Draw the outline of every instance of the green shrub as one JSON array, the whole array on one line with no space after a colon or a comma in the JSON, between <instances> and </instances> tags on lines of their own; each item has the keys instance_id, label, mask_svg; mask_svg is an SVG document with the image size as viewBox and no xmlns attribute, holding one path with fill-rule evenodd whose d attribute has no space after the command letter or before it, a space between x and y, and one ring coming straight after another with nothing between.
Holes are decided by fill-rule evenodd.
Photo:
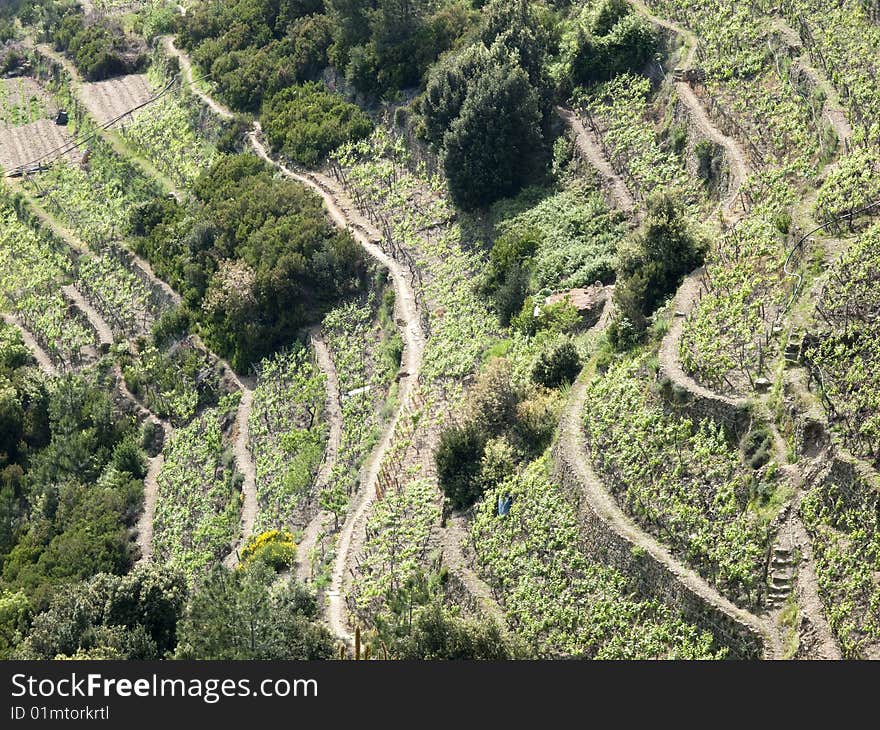
<instances>
[{"instance_id":1,"label":"green shrub","mask_svg":"<svg viewBox=\"0 0 880 730\"><path fill-rule=\"evenodd\" d=\"M274 147L297 162L309 166L314 165L332 150L349 141L356 141L366 137L372 132L373 126L369 118L355 105L347 102L338 95L328 92L320 83L308 83L301 86L289 87L269 98L263 105L261 120L267 138Z\"/></svg>"},{"instance_id":2,"label":"green shrub","mask_svg":"<svg viewBox=\"0 0 880 730\"><path fill-rule=\"evenodd\" d=\"M446 429L441 435L440 442L435 456L439 485L453 509L464 509L472 505L482 494L480 479L480 468L486 442L485 434L474 424L469 423L462 426L454 425Z\"/></svg>"},{"instance_id":3,"label":"green shrub","mask_svg":"<svg viewBox=\"0 0 880 730\"><path fill-rule=\"evenodd\" d=\"M252 562L260 562L272 568L277 572L289 569L295 563L297 549L291 533L287 530L270 530L258 535L252 535L248 540L241 553L241 565L245 566Z\"/></svg>"},{"instance_id":4,"label":"green shrub","mask_svg":"<svg viewBox=\"0 0 880 730\"><path fill-rule=\"evenodd\" d=\"M549 388L556 388L571 383L577 378L582 365L580 356L574 344L570 340L566 340L551 351L542 352L532 371L532 381Z\"/></svg>"}]
</instances>

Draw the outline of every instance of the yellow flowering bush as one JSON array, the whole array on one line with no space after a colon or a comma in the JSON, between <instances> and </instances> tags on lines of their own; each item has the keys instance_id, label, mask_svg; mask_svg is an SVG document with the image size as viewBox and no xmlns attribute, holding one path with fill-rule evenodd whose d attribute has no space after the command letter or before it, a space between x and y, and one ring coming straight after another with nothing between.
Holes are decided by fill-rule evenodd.
<instances>
[{"instance_id":1,"label":"yellow flowering bush","mask_svg":"<svg viewBox=\"0 0 880 730\"><path fill-rule=\"evenodd\" d=\"M264 563L279 571L289 568L294 562L296 555L296 545L291 532L285 529L281 530L273 529L251 537L242 550L240 565L245 566L256 560Z\"/></svg>"}]
</instances>

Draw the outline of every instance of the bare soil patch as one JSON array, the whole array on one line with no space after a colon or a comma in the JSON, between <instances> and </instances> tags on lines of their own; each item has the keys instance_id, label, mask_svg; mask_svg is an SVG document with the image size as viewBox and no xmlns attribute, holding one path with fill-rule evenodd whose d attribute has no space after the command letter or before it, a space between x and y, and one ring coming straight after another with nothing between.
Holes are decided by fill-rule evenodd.
<instances>
[{"instance_id":1,"label":"bare soil patch","mask_svg":"<svg viewBox=\"0 0 880 730\"><path fill-rule=\"evenodd\" d=\"M147 101L154 96L155 92L149 83L146 74L132 74L98 82L83 83L81 87L81 96L89 111L100 125L104 125ZM121 123L125 123L130 118L126 117Z\"/></svg>"},{"instance_id":2,"label":"bare soil patch","mask_svg":"<svg viewBox=\"0 0 880 730\"><path fill-rule=\"evenodd\" d=\"M0 130L0 165L7 171L29 164L42 157L71 143L73 139L69 132L67 127L54 124L54 120L43 119L22 126L9 128Z\"/></svg>"}]
</instances>

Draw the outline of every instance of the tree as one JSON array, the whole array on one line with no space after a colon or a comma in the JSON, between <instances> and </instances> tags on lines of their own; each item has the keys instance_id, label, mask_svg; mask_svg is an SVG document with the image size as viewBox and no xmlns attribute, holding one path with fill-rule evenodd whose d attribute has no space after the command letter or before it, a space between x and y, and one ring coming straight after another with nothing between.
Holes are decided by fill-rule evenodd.
<instances>
[{"instance_id":1,"label":"tree","mask_svg":"<svg viewBox=\"0 0 880 730\"><path fill-rule=\"evenodd\" d=\"M177 625L186 599L186 585L181 573L165 566L141 564L125 577L102 573L55 594L48 609L36 616L29 636L16 652L20 659L53 659L58 656L97 655L125 659L159 659L175 648Z\"/></svg>"},{"instance_id":2,"label":"tree","mask_svg":"<svg viewBox=\"0 0 880 730\"><path fill-rule=\"evenodd\" d=\"M616 347L627 347L639 341L646 330L648 316L674 291L684 276L702 263L707 247L690 229L683 204L669 193L654 193L646 202L647 212L641 229L619 252L618 284L615 289L614 298L617 315L609 330L609 337Z\"/></svg>"},{"instance_id":3,"label":"tree","mask_svg":"<svg viewBox=\"0 0 880 730\"><path fill-rule=\"evenodd\" d=\"M0 660L6 660L10 658L13 650L22 639L26 631L30 612L30 604L27 597L23 591L12 592L4 589L0 594Z\"/></svg>"},{"instance_id":4,"label":"tree","mask_svg":"<svg viewBox=\"0 0 880 730\"><path fill-rule=\"evenodd\" d=\"M542 352L532 371L532 381L549 388L556 388L572 383L577 377L581 368L581 358L572 340L566 340L550 351Z\"/></svg>"},{"instance_id":5,"label":"tree","mask_svg":"<svg viewBox=\"0 0 880 730\"><path fill-rule=\"evenodd\" d=\"M486 364L468 394L468 410L471 420L485 433L491 436L500 435L516 421L516 407L520 397L513 383L513 369L510 361L501 357L493 357Z\"/></svg>"},{"instance_id":6,"label":"tree","mask_svg":"<svg viewBox=\"0 0 880 730\"><path fill-rule=\"evenodd\" d=\"M510 230L497 238L492 247L484 283L484 292L491 297L502 324L509 324L513 316L521 310L530 287L531 271L531 258L541 245L542 236L539 229L529 227Z\"/></svg>"},{"instance_id":7,"label":"tree","mask_svg":"<svg viewBox=\"0 0 880 730\"><path fill-rule=\"evenodd\" d=\"M436 148L440 148L445 134L453 122L459 115L467 95L471 82L485 71L493 62L488 49L481 42L470 46L460 53L441 60L432 67L427 80L425 91L420 100L420 109L424 120L426 137Z\"/></svg>"},{"instance_id":8,"label":"tree","mask_svg":"<svg viewBox=\"0 0 880 730\"><path fill-rule=\"evenodd\" d=\"M454 425L442 432L435 458L440 486L453 509L465 509L476 501L482 493L479 478L481 460L485 444L485 437L481 430L472 422L462 426Z\"/></svg>"},{"instance_id":9,"label":"tree","mask_svg":"<svg viewBox=\"0 0 880 730\"><path fill-rule=\"evenodd\" d=\"M235 571L219 567L207 578L192 597L180 626L177 657L185 659L240 660L308 660L333 658L334 650L332 635L317 621L317 605L314 595L293 579L280 587L275 586L276 573L271 568L256 562Z\"/></svg>"},{"instance_id":10,"label":"tree","mask_svg":"<svg viewBox=\"0 0 880 730\"><path fill-rule=\"evenodd\" d=\"M397 659L410 660L504 660L517 658L519 652L494 620L480 621L460 617L454 609L445 606L436 598L428 604L417 609L413 619L411 632L393 648Z\"/></svg>"},{"instance_id":11,"label":"tree","mask_svg":"<svg viewBox=\"0 0 880 730\"><path fill-rule=\"evenodd\" d=\"M483 207L514 193L536 172L543 147L543 140L540 128L541 116L538 96L524 71L512 62L491 69L476 79L468 93L459 115L444 136L444 148L442 159L451 194L456 203L467 209Z\"/></svg>"},{"instance_id":12,"label":"tree","mask_svg":"<svg viewBox=\"0 0 880 730\"><path fill-rule=\"evenodd\" d=\"M353 104L347 102L338 95L327 92L320 84L311 83L300 86L292 86L274 95L263 104L262 117L263 128L272 146L301 164L313 166L331 151L347 141L357 141L369 135L373 127L369 117Z\"/></svg>"}]
</instances>

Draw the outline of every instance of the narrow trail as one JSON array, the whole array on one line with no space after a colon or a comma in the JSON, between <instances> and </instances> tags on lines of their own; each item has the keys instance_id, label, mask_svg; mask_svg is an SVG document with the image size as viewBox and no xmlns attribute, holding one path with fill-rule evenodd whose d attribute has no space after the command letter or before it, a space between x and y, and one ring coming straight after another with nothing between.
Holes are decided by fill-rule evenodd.
<instances>
[{"instance_id":1,"label":"narrow trail","mask_svg":"<svg viewBox=\"0 0 880 730\"><path fill-rule=\"evenodd\" d=\"M731 173L728 196L722 204L722 214L730 220L729 225L743 215L734 211L739 191L746 179L749 169L748 158L742 146L732 138L724 134L712 121L690 84L686 81L677 81L673 83L680 99L687 109L691 119L701 134L724 149ZM688 71L693 68L699 41L695 34L674 22L654 15L642 0L628 0L631 6L648 21L671 31L683 38L690 51L680 67Z\"/></svg>"},{"instance_id":2,"label":"narrow trail","mask_svg":"<svg viewBox=\"0 0 880 730\"><path fill-rule=\"evenodd\" d=\"M148 468L144 480L144 506L137 523L137 542L140 552L139 562L150 561L152 557L153 526L158 494L158 478L164 463L164 455L161 449L158 454L148 460ZM122 370L118 363L114 363L113 370L117 389L124 400L131 404L141 419L151 421L163 430L163 447L172 433L172 426L167 420L159 418L143 405L127 387ZM97 333L100 343L108 345L113 343L112 332L104 319L100 315L73 285L61 288L63 292L86 317Z\"/></svg>"},{"instance_id":3,"label":"narrow trail","mask_svg":"<svg viewBox=\"0 0 880 730\"><path fill-rule=\"evenodd\" d=\"M64 225L36 199L18 182L13 179L7 179L7 184L11 184L26 200L31 211L42 225L49 229L55 236L79 254L87 255L92 253L90 246L83 241L69 228ZM174 305L179 305L182 301L181 296L169 285L163 280L157 276L151 266L147 261L130 249L122 249L125 255L130 258L132 267L138 268L151 287L162 292L167 299Z\"/></svg>"},{"instance_id":4,"label":"narrow trail","mask_svg":"<svg viewBox=\"0 0 880 730\"><path fill-rule=\"evenodd\" d=\"M468 539L467 520L461 513L448 516L445 528L439 528L440 540L444 564L464 585L469 594L474 598L481 613L494 621L501 627L505 627L507 623L504 611L496 599L489 585L471 568L472 562L464 552L464 546Z\"/></svg>"},{"instance_id":5,"label":"narrow trail","mask_svg":"<svg viewBox=\"0 0 880 730\"><path fill-rule=\"evenodd\" d=\"M574 134L577 147L589 163L601 176L605 188L609 190L619 208L628 212L633 210L637 205L634 197L623 179L614 169L602 148L591 133L586 128L580 118L571 110L561 106L556 106L556 113Z\"/></svg>"},{"instance_id":6,"label":"narrow trail","mask_svg":"<svg viewBox=\"0 0 880 730\"><path fill-rule=\"evenodd\" d=\"M819 594L818 583L815 573L811 543L805 527L799 515L801 502L806 494L802 468L788 460L788 446L777 428L768 408L763 417L771 426L775 458L794 493L783 524L779 530L780 535L785 533L790 547L800 552L800 558L796 564L796 583L795 587L799 616L808 620L815 644L816 659L842 659L842 653L830 627ZM766 409L766 403L761 402L760 406Z\"/></svg>"},{"instance_id":7,"label":"narrow trail","mask_svg":"<svg viewBox=\"0 0 880 730\"><path fill-rule=\"evenodd\" d=\"M831 126L841 143L847 148L853 135L853 131L844 107L841 103L839 94L824 74L819 72L812 64L809 52L800 35L782 16L774 16L773 21L776 28L782 36L788 39L790 44L795 44L803 50L797 61L798 66L817 88L822 91L825 99L823 107L823 116Z\"/></svg>"},{"instance_id":8,"label":"narrow trail","mask_svg":"<svg viewBox=\"0 0 880 730\"><path fill-rule=\"evenodd\" d=\"M234 115L229 108L217 102L210 96L199 89L197 84L193 83L194 79L191 60L187 54L176 47L172 36L163 36L161 40L164 48L165 52L177 58L179 62L181 71L183 73L185 82L189 85L189 89L218 116L226 120L234 119Z\"/></svg>"},{"instance_id":9,"label":"narrow trail","mask_svg":"<svg viewBox=\"0 0 880 730\"><path fill-rule=\"evenodd\" d=\"M161 449L158 455L148 460L148 470L144 480L144 507L138 519L137 528L137 541L141 554L140 561L148 561L152 559L152 547L153 527L158 491L158 477L165 460ZM98 335L99 341L103 346L113 344L112 330L101 316L72 284L62 288L63 292L86 317ZM141 419L151 421L163 430L163 446L172 433L172 427L167 420L159 418L143 405L127 387L122 370L118 363L114 363L113 370L117 389L124 400L131 404Z\"/></svg>"},{"instance_id":10,"label":"narrow trail","mask_svg":"<svg viewBox=\"0 0 880 730\"><path fill-rule=\"evenodd\" d=\"M108 346L113 344L114 340L112 330L103 318L91 304L80 292L75 285L62 286L62 291L67 298L85 315L90 324L96 332L100 344Z\"/></svg>"},{"instance_id":11,"label":"narrow trail","mask_svg":"<svg viewBox=\"0 0 880 730\"><path fill-rule=\"evenodd\" d=\"M126 253L130 256L133 263L142 272L153 287L162 291L172 304L178 307L182 302L182 297L168 284L154 273L151 265L147 261L130 249L125 249Z\"/></svg>"},{"instance_id":12,"label":"narrow trail","mask_svg":"<svg viewBox=\"0 0 880 730\"><path fill-rule=\"evenodd\" d=\"M765 403L761 400L758 404L765 421L771 426L777 460L794 493L785 528L791 533L791 539L802 557L797 564L797 595L799 612L808 619L814 633L820 658L841 658L840 650L828 624L819 596L808 535L797 513L804 491L800 468L788 462L786 446ZM682 369L679 350L685 318L693 311L701 291L704 272L702 268L689 275L677 291L673 307L673 317L658 354L661 372L675 384L697 397L717 402L731 408L744 408L750 399L728 397L701 385ZM747 157L736 141L720 132L713 124L693 90L687 82L679 81L676 86L680 98L687 106L696 125L704 135L724 148L731 165L735 183L721 209L728 225L733 225L743 216L742 212L734 210L738 193L748 173ZM826 94L825 115L845 146L852 133L834 90L810 67L808 57L800 64ZM695 35L674 23L653 16L641 0L630 0L631 4L649 20L682 35L691 47L685 67L691 67L695 56L697 40ZM785 25L783 31L794 32Z\"/></svg>"},{"instance_id":13,"label":"narrow trail","mask_svg":"<svg viewBox=\"0 0 880 730\"><path fill-rule=\"evenodd\" d=\"M259 138L260 126L255 122L255 128L249 135L250 144L261 158L281 171L284 175L305 185L319 194L333 222L339 227L350 232L368 254L389 270L395 290L395 319L403 321L402 331L404 347L400 371L409 375L400 379L397 407L387 423L378 443L363 466L360 487L351 504L339 536L326 607L326 620L333 633L349 643L352 639L347 623L345 604L342 594L347 576L351 570L356 540L355 534L363 531L369 507L375 499L375 486L384 457L392 442L399 417L410 405L414 388L414 382L420 371L425 345L416 298L403 267L372 241L381 239L381 234L356 212L352 203L339 190L332 190L333 182L319 173L302 174L291 170L271 157Z\"/></svg>"},{"instance_id":14,"label":"narrow trail","mask_svg":"<svg viewBox=\"0 0 880 730\"><path fill-rule=\"evenodd\" d=\"M154 522L158 493L158 478L164 465L164 448L173 433L173 428L167 420L160 418L147 409L131 392L127 386L121 369L117 363L114 368L120 393L138 409L142 417L162 429L163 433L162 447L154 457L148 459L148 468L144 480L144 506L137 523L137 542L140 552L139 562L151 562L153 555L153 544Z\"/></svg>"},{"instance_id":15,"label":"narrow trail","mask_svg":"<svg viewBox=\"0 0 880 730\"><path fill-rule=\"evenodd\" d=\"M768 621L734 605L691 568L687 567L671 554L668 548L639 527L621 508L594 471L581 423L581 418L585 405L589 380L583 372L573 385L561 417L558 441L553 451L558 471L572 471L582 494L580 511L587 509L635 548L643 550L666 569L674 580L704 603L743 625L763 641L765 658L779 658L783 652L777 633ZM608 318L605 313L596 328L597 333L607 324Z\"/></svg>"},{"instance_id":16,"label":"narrow trail","mask_svg":"<svg viewBox=\"0 0 880 730\"><path fill-rule=\"evenodd\" d=\"M375 485L384 456L391 444L398 419L411 400L414 379L419 374L424 348L424 336L421 331L419 313L414 294L403 268L370 239L381 239L379 232L355 212L353 204L335 191L331 193L332 181L317 173L301 174L290 169L273 159L259 138L260 126L257 122L247 137L256 154L287 177L305 185L320 195L332 221L339 227L350 232L368 254L388 269L391 274L396 294L395 313L406 323L403 328L404 348L400 371L409 373L409 377L401 379L397 408L388 422L378 443L363 467L360 488L352 503L338 538L336 553L325 609L325 618L332 632L348 643L354 640L347 624L345 605L342 593L352 562L354 533L363 529L369 507L375 498ZM166 51L178 59L185 80L196 95L219 116L225 119L233 118L232 112L193 85L192 65L188 55L177 48L170 36L165 36L162 43Z\"/></svg>"},{"instance_id":17,"label":"narrow trail","mask_svg":"<svg viewBox=\"0 0 880 730\"><path fill-rule=\"evenodd\" d=\"M164 457L161 450L158 455L148 460L148 470L144 480L144 508L137 521L137 543L140 549L141 561L152 560L153 521L158 490L158 476L164 463ZM20 188L37 220L72 249L80 254L89 254L89 247L71 231L63 226L28 193ZM100 343L108 345L113 343L112 331L106 321L73 284L61 288L62 292L85 316L96 332ZM115 362L114 372L118 389L123 398L132 404L142 419L151 421L161 427L164 433L164 444L173 432L168 420L161 419L146 408L127 387L120 366ZM19 325L26 343L32 351L43 369L50 375L58 373L51 361L28 332ZM140 266L153 285L173 293L169 286L155 276L148 264L133 256L136 265ZM42 362L36 351L41 352L46 361ZM33 341L34 350L29 341Z\"/></svg>"},{"instance_id":18,"label":"narrow trail","mask_svg":"<svg viewBox=\"0 0 880 730\"><path fill-rule=\"evenodd\" d=\"M323 461L315 479L314 490L316 494L328 484L337 459L342 439L343 423L338 376L332 356L321 334L320 327L314 327L309 334L318 368L324 374L326 381L325 417L329 425L329 432ZM329 520L334 519L330 513L320 509L309 522L304 531L297 549L297 560L296 577L303 582L310 580L312 571L309 555Z\"/></svg>"},{"instance_id":19,"label":"narrow trail","mask_svg":"<svg viewBox=\"0 0 880 730\"><path fill-rule=\"evenodd\" d=\"M672 306L673 314L669 327L661 342L658 354L660 370L672 383L694 395L704 399L718 402L733 409L746 406L748 398L734 398L723 395L701 385L683 370L679 353L679 349L684 323L695 307L703 284L703 268L701 267L686 277L677 292Z\"/></svg>"},{"instance_id":20,"label":"narrow trail","mask_svg":"<svg viewBox=\"0 0 880 730\"><path fill-rule=\"evenodd\" d=\"M53 377L58 376L58 371L47 352L42 348L31 333L17 317L11 314L4 313L1 315L4 322L8 325L18 329L25 345L31 353L38 365L48 376Z\"/></svg>"},{"instance_id":21,"label":"narrow trail","mask_svg":"<svg viewBox=\"0 0 880 730\"><path fill-rule=\"evenodd\" d=\"M818 581L814 568L814 560L811 542L807 531L799 516L800 504L805 492L800 491L791 507L790 526L795 544L802 557L798 567L797 578L797 602L800 613L808 619L816 638L816 658L838 660L844 658L826 617L826 612L820 597Z\"/></svg>"},{"instance_id":22,"label":"narrow trail","mask_svg":"<svg viewBox=\"0 0 880 730\"><path fill-rule=\"evenodd\" d=\"M317 172L298 173L273 159L262 142L260 123L256 122L247 139L258 156L281 171L284 175L305 185L320 195L332 221L339 227L350 232L368 254L388 269L391 274L395 290L395 318L401 326L405 344L400 371L409 375L401 379L397 408L385 426L379 442L362 467L361 486L351 505L339 536L325 610L325 618L333 633L349 643L353 640L347 624L345 605L342 593L360 543L368 510L375 498L375 486L384 456L391 444L400 415L408 408L421 366L425 343L415 296L406 273L397 261L383 251L375 242L381 239L381 234L358 210L335 181ZM460 538L465 534L455 527L443 538L449 560L456 564L459 576L481 605L504 624L503 613L485 583L478 577L462 554ZM309 577L308 555L330 515L320 512L308 525L300 542L297 575L302 580ZM163 40L165 50L178 58L186 82L193 81L191 59L174 45L172 38L166 36ZM338 392L338 383L329 353L322 362L321 344L315 344L320 367L328 374L328 387ZM192 85L193 91L216 113L224 118L232 118L232 112ZM328 450L334 440L332 410L331 415L331 433ZM337 382L334 389L329 377L331 369ZM332 468L329 456L324 464L328 471ZM623 189L631 202L632 197L624 185ZM341 411L338 420L341 435ZM614 176L609 163L604 161Z\"/></svg>"},{"instance_id":23,"label":"narrow trail","mask_svg":"<svg viewBox=\"0 0 880 730\"><path fill-rule=\"evenodd\" d=\"M250 437L249 420L253 407L254 385L252 380L242 378L236 375L226 362L220 360L240 388L241 396L236 414L233 448L237 470L243 475L242 492L243 500L240 519L240 535L236 545L223 562L230 569L238 565L240 553L253 532L258 509L258 503L256 491L256 467L249 445Z\"/></svg>"}]
</instances>

